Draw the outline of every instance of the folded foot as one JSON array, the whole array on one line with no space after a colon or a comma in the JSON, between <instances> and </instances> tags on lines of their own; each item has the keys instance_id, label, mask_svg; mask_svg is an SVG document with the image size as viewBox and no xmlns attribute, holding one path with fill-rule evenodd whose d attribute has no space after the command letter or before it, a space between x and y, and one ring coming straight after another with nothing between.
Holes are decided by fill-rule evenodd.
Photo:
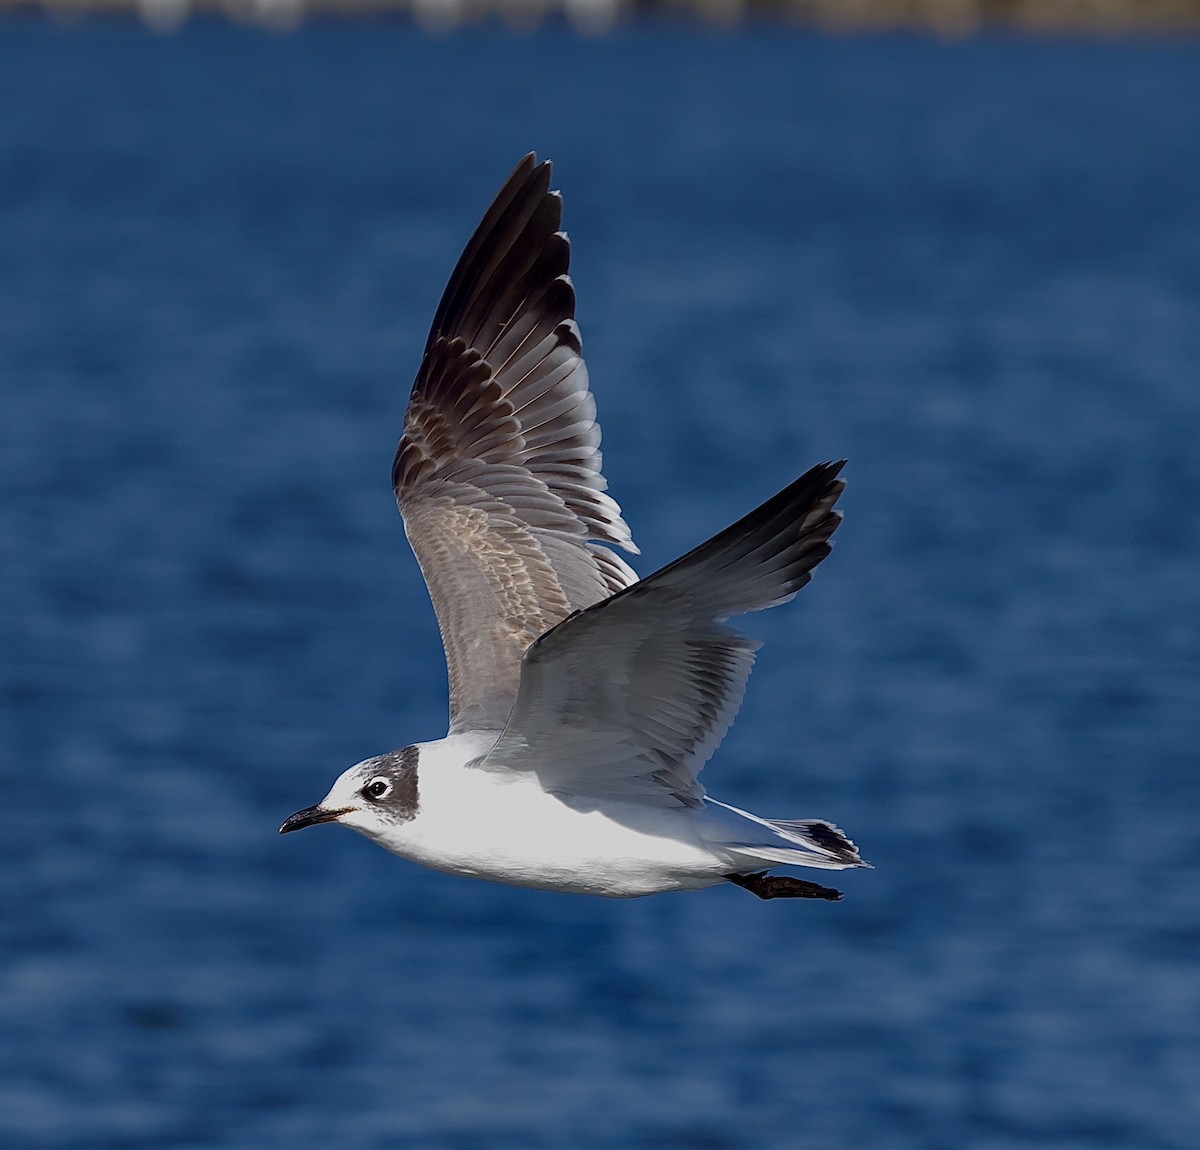
<instances>
[{"instance_id":1,"label":"folded foot","mask_svg":"<svg viewBox=\"0 0 1200 1150\"><path fill-rule=\"evenodd\" d=\"M810 881L784 875L776 876L762 871L745 874L732 874L727 876L728 881L742 888L750 891L762 899L785 898L806 898L836 901L843 899L843 893L833 888L824 886Z\"/></svg>"}]
</instances>

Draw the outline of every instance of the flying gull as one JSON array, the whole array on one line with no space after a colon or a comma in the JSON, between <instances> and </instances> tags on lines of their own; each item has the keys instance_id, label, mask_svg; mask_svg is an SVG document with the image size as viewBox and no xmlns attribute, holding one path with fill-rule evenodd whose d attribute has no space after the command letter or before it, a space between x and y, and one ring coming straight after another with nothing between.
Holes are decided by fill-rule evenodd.
<instances>
[{"instance_id":1,"label":"flying gull","mask_svg":"<svg viewBox=\"0 0 1200 1150\"><path fill-rule=\"evenodd\" d=\"M560 194L550 190L551 165L530 154L517 165L467 244L436 311L392 468L395 495L437 615L448 665L450 720L447 737L369 758L345 771L320 803L289 816L280 833L328 822L345 824L401 857L450 873L533 888L624 898L732 882L762 897L841 898L840 891L792 876L767 873L778 865L838 869L866 866L852 841L828 821L761 818L709 797L698 776L736 717L758 645L726 625L729 618L789 601L831 550L842 463L820 463L737 523L642 581L614 548L638 552L601 472L600 433L581 347Z\"/></svg>"}]
</instances>

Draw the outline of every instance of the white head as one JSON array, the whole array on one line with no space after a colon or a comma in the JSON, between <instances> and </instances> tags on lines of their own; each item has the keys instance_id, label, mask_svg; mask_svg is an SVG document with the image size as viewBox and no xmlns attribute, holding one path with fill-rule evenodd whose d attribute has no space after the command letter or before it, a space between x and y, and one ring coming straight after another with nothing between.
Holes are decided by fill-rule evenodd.
<instances>
[{"instance_id":1,"label":"white head","mask_svg":"<svg viewBox=\"0 0 1200 1150\"><path fill-rule=\"evenodd\" d=\"M413 819L419 811L418 748L411 746L362 761L343 773L320 803L292 814L279 829L281 834L326 822L339 822L375 839L383 837L396 827Z\"/></svg>"}]
</instances>

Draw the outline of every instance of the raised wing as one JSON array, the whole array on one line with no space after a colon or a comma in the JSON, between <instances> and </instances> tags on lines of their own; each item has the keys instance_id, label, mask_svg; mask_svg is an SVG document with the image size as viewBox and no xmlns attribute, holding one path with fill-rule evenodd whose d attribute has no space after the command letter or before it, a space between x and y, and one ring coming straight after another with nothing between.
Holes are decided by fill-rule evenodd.
<instances>
[{"instance_id":1,"label":"raised wing","mask_svg":"<svg viewBox=\"0 0 1200 1150\"><path fill-rule=\"evenodd\" d=\"M757 645L725 625L726 618L787 602L810 580L812 569L830 553L829 539L842 517L832 508L844 487L839 463L821 463L742 520L659 572L567 620L539 639L525 655L516 706L500 741L480 764L483 769L533 770L546 790L570 800L622 800L662 806L701 806L705 792L697 776L730 727L739 708Z\"/></svg>"},{"instance_id":2,"label":"raised wing","mask_svg":"<svg viewBox=\"0 0 1200 1150\"><path fill-rule=\"evenodd\" d=\"M516 696L522 654L538 637L570 615L636 582L636 574L607 544L638 551L601 472L600 433L574 316L575 296L568 272L570 245L560 228L562 197L549 190L551 166L530 154L514 169L463 252L439 304L407 410L404 431L393 465L393 483L409 540L421 567L440 625L450 680L450 731L504 728Z\"/></svg>"}]
</instances>

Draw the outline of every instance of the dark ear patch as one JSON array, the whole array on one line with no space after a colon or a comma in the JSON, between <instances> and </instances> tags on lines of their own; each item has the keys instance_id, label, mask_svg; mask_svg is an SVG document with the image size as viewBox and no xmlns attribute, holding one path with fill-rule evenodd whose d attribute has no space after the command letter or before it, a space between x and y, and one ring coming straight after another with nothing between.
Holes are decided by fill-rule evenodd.
<instances>
[{"instance_id":1,"label":"dark ear patch","mask_svg":"<svg viewBox=\"0 0 1200 1150\"><path fill-rule=\"evenodd\" d=\"M415 817L419 809L419 751L415 746L409 746L378 757L375 761L380 771L388 776L393 782L392 792L378 804L378 809L397 822L406 822Z\"/></svg>"}]
</instances>

